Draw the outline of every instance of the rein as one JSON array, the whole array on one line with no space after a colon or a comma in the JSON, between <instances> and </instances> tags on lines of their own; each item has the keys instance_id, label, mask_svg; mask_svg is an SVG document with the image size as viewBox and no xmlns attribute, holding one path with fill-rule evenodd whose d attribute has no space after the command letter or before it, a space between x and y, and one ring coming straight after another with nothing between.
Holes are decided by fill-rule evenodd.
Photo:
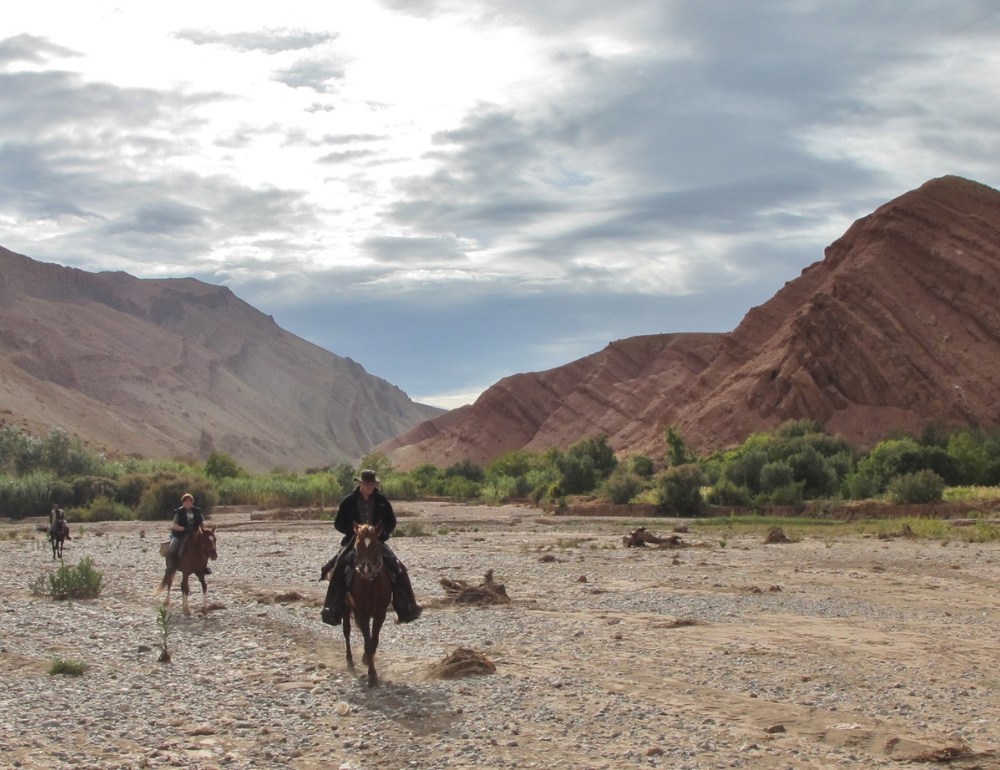
<instances>
[{"instance_id":1,"label":"rein","mask_svg":"<svg viewBox=\"0 0 1000 770\"><path fill-rule=\"evenodd\" d=\"M354 567L355 574L368 581L374 581L379 575L384 567L383 562L382 551L378 541L376 541L374 558L369 558L361 559L361 557L357 542L355 544L355 549L358 559Z\"/></svg>"}]
</instances>

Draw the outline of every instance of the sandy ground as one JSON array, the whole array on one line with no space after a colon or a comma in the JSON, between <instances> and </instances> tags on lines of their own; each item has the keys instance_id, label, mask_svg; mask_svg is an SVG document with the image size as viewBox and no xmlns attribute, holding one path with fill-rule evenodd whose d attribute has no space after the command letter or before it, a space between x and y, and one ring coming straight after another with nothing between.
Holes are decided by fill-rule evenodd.
<instances>
[{"instance_id":1,"label":"sandy ground","mask_svg":"<svg viewBox=\"0 0 1000 770\"><path fill-rule=\"evenodd\" d=\"M414 503L398 505L402 525L422 524L427 535L391 541L410 568L419 599L431 604L415 625L386 625L376 661L383 684L373 691L346 670L342 635L319 622L319 567L333 551L338 537L328 522L261 522L242 514L217 514L219 553L207 596L218 608L185 619L175 589L172 664L158 664L157 600L149 596L163 568L155 549L163 523L79 524L65 555L69 565L89 555L106 578L100 599L73 603L39 600L28 589L29 581L53 568L48 548L26 523L0 524L0 677L0 767L394 768L529 767L800 768L896 766L947 747L970 755L949 766L1000 768L1000 679L997 634L1000 624L999 546L838 537L767 546L756 536L723 538L709 528L682 535L693 546L677 550L623 549L620 538L637 520L554 517L526 508ZM505 585L513 604L499 607L443 606L442 576L477 582L488 568ZM498 666L496 674L450 681L429 679L428 668L460 645L482 652ZM87 663L82 677L50 676L46 670L56 657ZM640 522L667 534L675 521Z\"/></svg>"}]
</instances>

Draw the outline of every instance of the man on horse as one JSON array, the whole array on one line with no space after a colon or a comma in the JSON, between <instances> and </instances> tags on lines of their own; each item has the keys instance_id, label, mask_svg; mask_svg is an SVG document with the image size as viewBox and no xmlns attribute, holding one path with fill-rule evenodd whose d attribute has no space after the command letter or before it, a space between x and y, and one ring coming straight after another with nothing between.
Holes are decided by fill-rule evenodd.
<instances>
[{"instance_id":1,"label":"man on horse","mask_svg":"<svg viewBox=\"0 0 1000 770\"><path fill-rule=\"evenodd\" d=\"M167 558L167 571L176 569L177 561L187 539L202 526L204 519L200 509L194 505L194 497L187 493L182 496L181 507L175 509L170 535L169 546L169 552ZM211 570L206 568L206 574L211 574Z\"/></svg>"},{"instance_id":2,"label":"man on horse","mask_svg":"<svg viewBox=\"0 0 1000 770\"><path fill-rule=\"evenodd\" d=\"M65 530L66 535L66 539L71 539L69 536L69 528L65 518L64 511L54 503L50 514L50 524L48 534L50 540L56 537Z\"/></svg>"},{"instance_id":3,"label":"man on horse","mask_svg":"<svg viewBox=\"0 0 1000 770\"><path fill-rule=\"evenodd\" d=\"M389 501L377 488L379 481L374 470L362 470L356 489L340 503L334 526L343 536L339 553L323 567L321 580L329 579L330 583L322 613L323 622L333 625L340 625L343 617L345 596L350 587L348 574L354 559L354 524L382 525L382 532L380 537L383 561L392 579L393 588L392 603L400 623L412 622L420 616L422 609L416 602L410 580L406 568L386 543L396 524L396 518Z\"/></svg>"}]
</instances>

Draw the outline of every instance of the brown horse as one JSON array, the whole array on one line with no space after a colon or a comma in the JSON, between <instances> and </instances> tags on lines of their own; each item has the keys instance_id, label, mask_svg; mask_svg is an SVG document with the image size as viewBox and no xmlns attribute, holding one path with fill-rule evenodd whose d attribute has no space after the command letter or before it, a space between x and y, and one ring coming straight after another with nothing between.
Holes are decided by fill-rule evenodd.
<instances>
[{"instance_id":1,"label":"brown horse","mask_svg":"<svg viewBox=\"0 0 1000 770\"><path fill-rule=\"evenodd\" d=\"M379 683L374 664L374 658L378 646L380 631L385 619L392 593L391 577L383 563L381 537L382 527L380 522L377 526L355 524L355 543L354 576L347 598L348 607L352 609L355 622L362 632L364 639L364 654L363 661L368 667L368 687L375 688ZM350 612L345 611L343 618L343 631L345 639L347 664L350 671L355 671L350 640Z\"/></svg>"},{"instance_id":2,"label":"brown horse","mask_svg":"<svg viewBox=\"0 0 1000 770\"><path fill-rule=\"evenodd\" d=\"M183 611L186 616L191 614L188 604L189 586L189 574L195 574L201 583L203 594L202 612L206 612L207 600L207 586L205 578L209 560L217 559L215 528L201 527L187 538L173 568L167 567L162 582L153 595L159 595L165 588L168 594L163 606L170 606L170 591L175 572L179 570L182 574L181 588L183 597Z\"/></svg>"},{"instance_id":3,"label":"brown horse","mask_svg":"<svg viewBox=\"0 0 1000 770\"><path fill-rule=\"evenodd\" d=\"M49 540L52 548L53 560L62 559L63 555L64 541L70 539L69 532L69 527L65 520L58 520L49 531Z\"/></svg>"}]
</instances>

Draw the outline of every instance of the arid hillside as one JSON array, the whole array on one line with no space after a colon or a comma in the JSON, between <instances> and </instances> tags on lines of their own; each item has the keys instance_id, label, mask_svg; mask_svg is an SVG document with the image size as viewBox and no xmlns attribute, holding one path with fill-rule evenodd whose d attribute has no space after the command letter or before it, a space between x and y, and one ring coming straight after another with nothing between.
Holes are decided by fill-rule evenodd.
<instances>
[{"instance_id":1,"label":"arid hillside","mask_svg":"<svg viewBox=\"0 0 1000 770\"><path fill-rule=\"evenodd\" d=\"M765 304L751 310L733 333L722 335L662 335L617 341L601 352L551 371L507 378L485 392L475 404L382 444L405 469L423 461L446 465L467 458L482 463L509 449L560 446L603 432L617 449L662 452L664 425L676 425L689 442L703 449L723 447L789 419L812 418L864 447L895 430L918 431L926 424L993 427L1000 421L1000 192L958 177L942 177L889 202L855 224L826 250L825 259L806 269Z\"/></svg>"},{"instance_id":2,"label":"arid hillside","mask_svg":"<svg viewBox=\"0 0 1000 770\"><path fill-rule=\"evenodd\" d=\"M189 279L142 280L124 273L93 273L40 262L0 248L0 419L38 433L58 426L113 454L202 455L214 449L231 453L242 464L259 471L276 466L299 468L358 458L375 445L441 413L440 409L412 402L400 389L366 372L362 366L298 338L224 288Z\"/></svg>"}]
</instances>

